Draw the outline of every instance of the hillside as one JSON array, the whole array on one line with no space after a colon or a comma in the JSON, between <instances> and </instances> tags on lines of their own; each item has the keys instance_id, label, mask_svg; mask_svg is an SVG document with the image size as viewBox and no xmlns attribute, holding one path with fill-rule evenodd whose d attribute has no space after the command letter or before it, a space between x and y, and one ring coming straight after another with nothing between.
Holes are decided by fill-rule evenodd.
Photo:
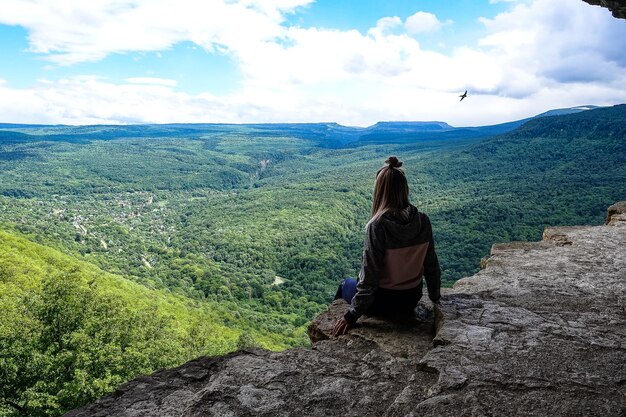
<instances>
[{"instance_id":1,"label":"hillside","mask_svg":"<svg viewBox=\"0 0 626 417\"><path fill-rule=\"evenodd\" d=\"M626 104L609 108L586 111L580 113L534 119L508 134L488 139L459 150L440 154L437 163L422 163L419 168L436 182L435 188L448 190L447 206L431 212L440 242L453 242L456 238L459 244L450 247L446 254L454 262L463 262L469 258L477 259L487 254L489 242L500 242L514 240L535 240L540 238L540 230L550 225L579 224L601 224L607 204L626 197ZM452 263L454 269L462 269Z\"/></svg>"},{"instance_id":2,"label":"hillside","mask_svg":"<svg viewBox=\"0 0 626 417\"><path fill-rule=\"evenodd\" d=\"M279 343L270 333L248 328L247 319L242 319L235 307L226 304L200 303L167 292L147 288L46 247L31 242L21 237L0 231L0 356L0 416L20 415L37 416L58 415L64 411L84 404L112 390L120 384L138 375L150 373L160 368L175 366L201 355L225 354L252 341L274 348L284 348L285 334L280 335Z\"/></svg>"}]
</instances>

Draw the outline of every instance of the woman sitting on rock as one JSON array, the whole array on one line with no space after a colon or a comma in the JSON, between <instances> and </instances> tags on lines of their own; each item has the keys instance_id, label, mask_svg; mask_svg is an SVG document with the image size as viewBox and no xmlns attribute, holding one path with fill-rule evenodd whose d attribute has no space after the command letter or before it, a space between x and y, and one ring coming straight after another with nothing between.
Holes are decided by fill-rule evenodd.
<instances>
[{"instance_id":1,"label":"woman sitting on rock","mask_svg":"<svg viewBox=\"0 0 626 417\"><path fill-rule=\"evenodd\" d=\"M358 280L347 278L341 283L335 299L342 298L351 305L345 316L337 321L333 332L335 336L343 335L352 327L361 315L391 315L409 313L414 310L422 295L422 276L425 277L430 300L438 302L440 295L440 268L434 246L431 224L427 215L418 211L416 207L410 204L408 184L404 172L399 168L403 165L394 155L385 160L386 165L377 172L372 205L372 216L366 227L366 233L362 263Z\"/></svg>"}]
</instances>

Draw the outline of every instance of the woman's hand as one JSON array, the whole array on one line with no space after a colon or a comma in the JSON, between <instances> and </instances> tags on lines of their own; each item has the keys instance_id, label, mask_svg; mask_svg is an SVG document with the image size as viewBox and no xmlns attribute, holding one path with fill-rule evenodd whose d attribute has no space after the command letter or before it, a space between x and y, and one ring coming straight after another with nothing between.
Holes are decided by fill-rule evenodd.
<instances>
[{"instance_id":1,"label":"woman's hand","mask_svg":"<svg viewBox=\"0 0 626 417\"><path fill-rule=\"evenodd\" d=\"M336 323L333 330L333 335L335 336L339 336L343 335L347 333L351 327L351 325L344 319L346 318L340 318Z\"/></svg>"}]
</instances>

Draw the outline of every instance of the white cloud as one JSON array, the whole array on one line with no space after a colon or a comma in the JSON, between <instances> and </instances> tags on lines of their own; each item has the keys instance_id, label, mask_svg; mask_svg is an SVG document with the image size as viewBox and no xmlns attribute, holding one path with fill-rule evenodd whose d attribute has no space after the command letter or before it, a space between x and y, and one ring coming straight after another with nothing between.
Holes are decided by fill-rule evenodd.
<instances>
[{"instance_id":1,"label":"white cloud","mask_svg":"<svg viewBox=\"0 0 626 417\"><path fill-rule=\"evenodd\" d=\"M293 12L297 7L308 5L312 0L163 0L158 2L149 0L3 0L0 23L24 26L28 31L31 52L47 54L47 59L62 66L87 61L97 61L110 54L140 51L157 51L169 48L178 42L191 41L209 50L235 50L245 45L273 39L282 35L285 29L281 25L285 13Z\"/></svg>"},{"instance_id":2,"label":"white cloud","mask_svg":"<svg viewBox=\"0 0 626 417\"><path fill-rule=\"evenodd\" d=\"M443 25L441 21L434 14L426 12L420 11L407 18L405 25L405 29L409 34L430 33L438 31Z\"/></svg>"},{"instance_id":3,"label":"white cloud","mask_svg":"<svg viewBox=\"0 0 626 417\"><path fill-rule=\"evenodd\" d=\"M569 88L568 83L596 83L600 85L610 85L623 79L626 69L626 57L623 53L626 48L626 21L615 19L600 8L590 6L583 2L572 0L536 0L527 4L518 4L509 12L501 14L492 19L481 19L490 33L478 43L485 53L497 58L497 65L507 71L506 75L498 85L499 94L517 96L529 95L543 86L563 84L563 89Z\"/></svg>"},{"instance_id":4,"label":"white cloud","mask_svg":"<svg viewBox=\"0 0 626 417\"><path fill-rule=\"evenodd\" d=\"M384 17L378 20L376 26L367 32L372 36L384 36L388 34L394 33L402 26L402 22L401 18L397 16L391 17Z\"/></svg>"},{"instance_id":5,"label":"white cloud","mask_svg":"<svg viewBox=\"0 0 626 417\"><path fill-rule=\"evenodd\" d=\"M181 92L170 86L126 83L117 84L86 76L39 83L30 89L14 89L0 82L0 120L18 123L63 123L70 124L204 122L248 123L253 122L311 122L334 121L347 125L370 125L380 120L443 120L457 126L486 124L520 119L553 108L586 104L608 105L626 101L626 91L614 85L600 85L584 83L572 84L566 91L559 85L541 86L530 95L521 99L513 97L483 93L470 89L470 97L462 102L458 102L459 91L446 91L436 90L422 83L410 83L402 76L394 83L378 83L359 77L349 81L319 82L297 88L269 89L251 86L241 92L223 97L207 94L190 94ZM466 59L471 51L462 51L458 59ZM626 76L620 82L626 84Z\"/></svg>"},{"instance_id":6,"label":"white cloud","mask_svg":"<svg viewBox=\"0 0 626 417\"><path fill-rule=\"evenodd\" d=\"M159 78L153 77L131 77L125 79L125 81L134 84L146 84L159 85L173 87L177 86L177 80Z\"/></svg>"},{"instance_id":7,"label":"white cloud","mask_svg":"<svg viewBox=\"0 0 626 417\"><path fill-rule=\"evenodd\" d=\"M481 21L487 33L477 45L459 45L446 54L425 49L412 34L430 27L421 22L409 31L411 17L384 17L364 35L358 31L298 27L285 25L285 16L311 0L252 0L228 1L164 0L158 3L135 0L92 0L88 6L66 0L29 2L4 0L21 6L23 11L0 14L0 21L19 20L29 31L33 50L50 53L54 61L68 64L85 59L97 59L111 53L165 49L185 39L210 50L220 50L230 55L242 76L239 90L222 96L178 92L176 81L154 77L128 77L123 84L92 77L76 77L59 80L45 80L28 89L14 89L0 82L0 121L55 123L209 122L284 122L333 121L353 125L368 125L380 120L444 120L456 125L474 125L501 122L533 115L552 108L589 104L607 105L626 101L626 21L613 19L606 11L575 0L535 0L511 5L510 11ZM459 104L458 93L468 89L469 98ZM181 2L195 7L191 14Z\"/></svg>"}]
</instances>

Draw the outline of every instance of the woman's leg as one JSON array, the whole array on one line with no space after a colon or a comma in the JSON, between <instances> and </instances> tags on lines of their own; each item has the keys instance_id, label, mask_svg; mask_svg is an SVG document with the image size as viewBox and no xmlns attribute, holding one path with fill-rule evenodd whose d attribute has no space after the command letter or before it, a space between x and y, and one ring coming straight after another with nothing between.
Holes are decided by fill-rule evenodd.
<instances>
[{"instance_id":1,"label":"woman's leg","mask_svg":"<svg viewBox=\"0 0 626 417\"><path fill-rule=\"evenodd\" d=\"M334 300L342 298L348 303L350 304L357 290L356 291L357 280L353 278L345 278L341 283L337 291Z\"/></svg>"},{"instance_id":2,"label":"woman's leg","mask_svg":"<svg viewBox=\"0 0 626 417\"><path fill-rule=\"evenodd\" d=\"M422 296L422 283L418 287L408 290L392 290L381 288L378 289L376 293L374 302L366 314L370 315L379 316L401 314L409 314L415 309Z\"/></svg>"}]
</instances>

